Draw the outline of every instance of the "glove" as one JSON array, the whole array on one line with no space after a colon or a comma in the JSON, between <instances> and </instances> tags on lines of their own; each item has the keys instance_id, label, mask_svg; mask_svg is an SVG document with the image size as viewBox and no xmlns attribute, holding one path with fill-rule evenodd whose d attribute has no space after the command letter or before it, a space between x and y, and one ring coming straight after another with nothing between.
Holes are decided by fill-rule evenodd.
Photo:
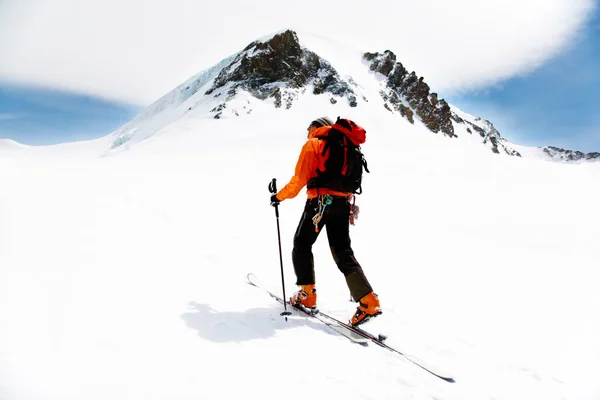
<instances>
[{"instance_id":1,"label":"glove","mask_svg":"<svg viewBox=\"0 0 600 400\"><path fill-rule=\"evenodd\" d=\"M278 205L279 205L280 201L276 196L276 194L273 194L270 199L270 205L274 207Z\"/></svg>"}]
</instances>

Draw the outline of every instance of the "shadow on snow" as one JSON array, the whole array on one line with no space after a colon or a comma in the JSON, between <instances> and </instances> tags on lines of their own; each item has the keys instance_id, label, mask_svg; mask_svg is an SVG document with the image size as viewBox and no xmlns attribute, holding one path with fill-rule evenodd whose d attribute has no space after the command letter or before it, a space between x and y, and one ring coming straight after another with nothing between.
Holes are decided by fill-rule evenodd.
<instances>
[{"instance_id":1,"label":"shadow on snow","mask_svg":"<svg viewBox=\"0 0 600 400\"><path fill-rule=\"evenodd\" d=\"M287 321L280 314L283 308L255 308L240 312L221 312L213 309L210 305L191 302L189 306L190 311L181 316L188 327L197 331L200 337L215 342L239 342L257 339L264 339L275 336L277 330L281 330L302 327L308 327L325 332L332 335L338 335L324 325L307 317L299 315L293 312Z\"/></svg>"}]
</instances>

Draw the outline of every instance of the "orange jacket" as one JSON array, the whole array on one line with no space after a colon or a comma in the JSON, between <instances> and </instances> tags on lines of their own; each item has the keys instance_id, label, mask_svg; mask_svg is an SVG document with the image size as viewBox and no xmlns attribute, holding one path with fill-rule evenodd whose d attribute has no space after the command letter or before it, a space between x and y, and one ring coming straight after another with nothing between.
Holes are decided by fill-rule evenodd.
<instances>
[{"instance_id":1,"label":"orange jacket","mask_svg":"<svg viewBox=\"0 0 600 400\"><path fill-rule=\"evenodd\" d=\"M317 168L322 171L326 169L324 165L329 153L329 149L323 157L322 154L326 142L317 138L327 136L330 126L316 128L309 136L309 138L302 148L295 170L295 174L288 183L278 192L276 197L281 201L296 197L301 190L306 186L309 180L317 176ZM312 188L307 190L307 196L309 200L323 194L329 194L337 196L350 196L350 193L336 191L325 188Z\"/></svg>"}]
</instances>

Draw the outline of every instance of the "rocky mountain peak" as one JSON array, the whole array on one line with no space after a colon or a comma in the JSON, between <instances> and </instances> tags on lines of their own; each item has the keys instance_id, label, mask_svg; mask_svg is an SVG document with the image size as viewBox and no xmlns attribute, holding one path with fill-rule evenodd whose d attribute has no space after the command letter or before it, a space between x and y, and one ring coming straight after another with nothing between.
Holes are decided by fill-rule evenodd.
<instances>
[{"instance_id":1,"label":"rocky mountain peak","mask_svg":"<svg viewBox=\"0 0 600 400\"><path fill-rule=\"evenodd\" d=\"M221 70L210 89L204 94L219 97L224 93L218 90L227 87L227 98L220 106L215 108L215 118L219 118L220 112L226 107L226 103L241 89L262 100L273 98L276 106L289 108L300 93L305 93L307 86L312 85L313 94L329 94L331 103L336 103L339 98L345 98L351 106L356 106L356 95L350 83L342 79L330 63L311 51L302 47L295 32L288 30L273 36L270 40L263 42L254 42L248 45L231 63Z\"/></svg>"}]
</instances>

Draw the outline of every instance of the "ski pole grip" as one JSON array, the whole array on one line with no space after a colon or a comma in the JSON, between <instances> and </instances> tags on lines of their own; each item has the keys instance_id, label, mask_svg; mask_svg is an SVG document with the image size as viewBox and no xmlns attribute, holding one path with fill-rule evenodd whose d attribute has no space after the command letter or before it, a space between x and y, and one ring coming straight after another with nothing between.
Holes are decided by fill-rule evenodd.
<instances>
[{"instance_id":1,"label":"ski pole grip","mask_svg":"<svg viewBox=\"0 0 600 400\"><path fill-rule=\"evenodd\" d=\"M273 178L269 185L269 191L274 194L278 193L277 192L276 182L276 178ZM277 219L279 219L279 215L278 206L277 204L274 205Z\"/></svg>"},{"instance_id":2,"label":"ski pole grip","mask_svg":"<svg viewBox=\"0 0 600 400\"><path fill-rule=\"evenodd\" d=\"M270 193L277 193L276 180L276 178L273 178L269 185L269 189Z\"/></svg>"}]
</instances>

